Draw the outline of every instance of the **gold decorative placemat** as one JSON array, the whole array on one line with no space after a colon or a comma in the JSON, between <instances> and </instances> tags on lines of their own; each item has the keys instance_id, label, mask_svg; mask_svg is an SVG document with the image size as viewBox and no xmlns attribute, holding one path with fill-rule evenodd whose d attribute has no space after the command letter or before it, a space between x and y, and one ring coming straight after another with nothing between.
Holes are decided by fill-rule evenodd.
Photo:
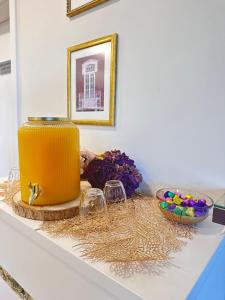
<instances>
[{"instance_id":1,"label":"gold decorative placemat","mask_svg":"<svg viewBox=\"0 0 225 300\"><path fill-rule=\"evenodd\" d=\"M55 237L66 236L73 237L80 240L80 244L85 248L82 251L83 256L96 260L103 260L107 262L125 262L136 261L159 260L164 260L170 258L170 253L181 249L185 242L179 238L191 238L194 231L194 227L170 222L165 219L158 208L158 201L150 197L144 196L139 196L134 199L129 201L127 205L115 204L108 207L108 217L100 215L94 215L84 221L79 216L71 219L54 222L45 222L40 228Z\"/></svg>"},{"instance_id":2,"label":"gold decorative placemat","mask_svg":"<svg viewBox=\"0 0 225 300\"><path fill-rule=\"evenodd\" d=\"M19 181L15 181L11 183L8 183L7 181L3 183L0 183L0 197L1 195L4 199L2 200L10 206L12 206L12 200L15 194L19 192L20 190L20 185Z\"/></svg>"},{"instance_id":3,"label":"gold decorative placemat","mask_svg":"<svg viewBox=\"0 0 225 300\"><path fill-rule=\"evenodd\" d=\"M158 273L162 267L169 264L173 253L180 251L188 239L191 239L196 229L192 226L174 223L164 218L158 207L158 200L148 196L141 195L137 195L125 204L115 204L108 206L108 211L107 215L100 215L96 214L83 220L80 216L65 220L44 222L40 229L48 233L54 237L69 237L74 238L74 247L78 247L83 257L95 261L100 261L110 263L111 269L121 276L129 276L137 272L143 272ZM12 190L10 194L5 190L5 200L9 205L13 195ZM15 184L14 194L18 188Z\"/></svg>"}]
</instances>

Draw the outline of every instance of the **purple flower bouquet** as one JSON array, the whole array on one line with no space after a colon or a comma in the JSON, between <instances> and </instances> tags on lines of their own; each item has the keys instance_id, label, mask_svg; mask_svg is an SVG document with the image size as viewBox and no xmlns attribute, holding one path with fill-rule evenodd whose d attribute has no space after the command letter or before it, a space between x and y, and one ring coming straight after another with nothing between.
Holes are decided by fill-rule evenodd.
<instances>
[{"instance_id":1,"label":"purple flower bouquet","mask_svg":"<svg viewBox=\"0 0 225 300\"><path fill-rule=\"evenodd\" d=\"M130 159L127 155L119 150L111 150L113 151L108 151L99 157L91 161L88 165L82 177L86 178L93 187L103 189L107 180L120 180L123 184L126 191L127 197L131 197L139 186L142 180L142 176L139 171L134 164L134 160Z\"/></svg>"}]
</instances>

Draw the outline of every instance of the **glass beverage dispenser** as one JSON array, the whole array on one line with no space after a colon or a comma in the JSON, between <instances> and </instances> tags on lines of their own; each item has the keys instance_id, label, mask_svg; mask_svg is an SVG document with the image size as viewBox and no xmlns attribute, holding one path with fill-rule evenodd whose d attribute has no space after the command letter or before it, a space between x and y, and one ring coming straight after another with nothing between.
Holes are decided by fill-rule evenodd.
<instances>
[{"instance_id":1,"label":"glass beverage dispenser","mask_svg":"<svg viewBox=\"0 0 225 300\"><path fill-rule=\"evenodd\" d=\"M27 122L18 130L19 154L20 173L21 193L22 201L31 205L55 205L73 200L79 196L80 192L80 158L79 135L79 130L69 119L59 118L33 118L29 117Z\"/></svg>"}]
</instances>

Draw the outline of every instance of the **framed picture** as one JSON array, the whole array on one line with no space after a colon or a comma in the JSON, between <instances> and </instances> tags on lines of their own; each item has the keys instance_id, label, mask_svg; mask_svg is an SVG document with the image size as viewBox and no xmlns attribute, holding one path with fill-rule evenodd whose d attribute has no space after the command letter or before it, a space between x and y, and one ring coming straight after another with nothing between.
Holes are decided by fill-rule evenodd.
<instances>
[{"instance_id":1,"label":"framed picture","mask_svg":"<svg viewBox=\"0 0 225 300\"><path fill-rule=\"evenodd\" d=\"M72 119L75 124L86 124L110 126L114 126L115 93L116 71L117 34L113 34L98 39L81 44L73 46L67 49L67 84L68 106L68 117Z\"/></svg>"},{"instance_id":2,"label":"framed picture","mask_svg":"<svg viewBox=\"0 0 225 300\"><path fill-rule=\"evenodd\" d=\"M83 12L94 7L103 3L109 1L109 0L73 0L67 0L67 16L70 17L71 17L78 14Z\"/></svg>"}]
</instances>

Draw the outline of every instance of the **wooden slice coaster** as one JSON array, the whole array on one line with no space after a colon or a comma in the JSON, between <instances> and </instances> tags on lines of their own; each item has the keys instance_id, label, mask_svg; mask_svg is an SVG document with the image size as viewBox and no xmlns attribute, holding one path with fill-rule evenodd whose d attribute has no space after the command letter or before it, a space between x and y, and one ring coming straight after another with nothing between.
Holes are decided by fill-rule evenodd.
<instances>
[{"instance_id":1,"label":"wooden slice coaster","mask_svg":"<svg viewBox=\"0 0 225 300\"><path fill-rule=\"evenodd\" d=\"M48 206L32 206L25 203L21 200L21 194L19 191L14 197L12 203L12 207L14 212L18 215L29 219L45 221L49 221L65 219L71 218L79 214L79 206L80 202L79 198L75 200L63 204Z\"/></svg>"},{"instance_id":2,"label":"wooden slice coaster","mask_svg":"<svg viewBox=\"0 0 225 300\"><path fill-rule=\"evenodd\" d=\"M12 206L13 210L17 215L30 219L44 221L49 221L66 219L71 218L79 214L79 210L80 200L79 196L77 199L66 203L56 205L46 206L31 206L25 203L21 200L21 194L19 191L13 198L12 202ZM81 185L81 191L83 191L87 190L91 186L86 182L82 182Z\"/></svg>"}]
</instances>

